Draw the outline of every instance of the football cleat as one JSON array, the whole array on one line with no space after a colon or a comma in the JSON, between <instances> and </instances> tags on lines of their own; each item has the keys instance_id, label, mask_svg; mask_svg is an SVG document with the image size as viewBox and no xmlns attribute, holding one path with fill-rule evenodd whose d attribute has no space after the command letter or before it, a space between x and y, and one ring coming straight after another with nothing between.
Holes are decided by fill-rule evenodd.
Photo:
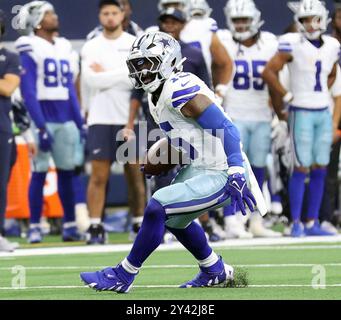
<instances>
[{"instance_id":1,"label":"football cleat","mask_svg":"<svg viewBox=\"0 0 341 320\"><path fill-rule=\"evenodd\" d=\"M118 293L128 293L132 286L135 275L131 274L124 270L121 264L120 264L115 267L108 267L100 271L92 272L84 272L80 274L81 280L87 285L91 288L97 291L114 291Z\"/></svg>"},{"instance_id":2,"label":"football cleat","mask_svg":"<svg viewBox=\"0 0 341 320\"><path fill-rule=\"evenodd\" d=\"M102 224L91 224L86 234L86 243L89 245L102 244L106 244L107 242L107 234Z\"/></svg>"},{"instance_id":3,"label":"football cleat","mask_svg":"<svg viewBox=\"0 0 341 320\"><path fill-rule=\"evenodd\" d=\"M290 235L292 237L304 237L306 235L304 231L304 228L301 222L294 222L292 225Z\"/></svg>"},{"instance_id":4,"label":"football cleat","mask_svg":"<svg viewBox=\"0 0 341 320\"><path fill-rule=\"evenodd\" d=\"M188 288L209 287L227 287L229 284L229 282L233 282L234 278L234 270L232 266L228 265L223 262L222 257L219 257L219 261L212 266L207 268L200 267L200 271L195 278L181 285L180 288Z\"/></svg>"},{"instance_id":5,"label":"football cleat","mask_svg":"<svg viewBox=\"0 0 341 320\"><path fill-rule=\"evenodd\" d=\"M83 240L82 236L78 231L78 230L76 226L71 226L73 227L63 227L62 235L62 239L64 242L68 242L79 241Z\"/></svg>"},{"instance_id":6,"label":"football cleat","mask_svg":"<svg viewBox=\"0 0 341 320\"><path fill-rule=\"evenodd\" d=\"M43 238L42 232L40 227L31 227L30 229L29 227L27 239L28 243L33 244L37 243L41 243Z\"/></svg>"},{"instance_id":7,"label":"football cleat","mask_svg":"<svg viewBox=\"0 0 341 320\"><path fill-rule=\"evenodd\" d=\"M313 226L309 228L306 226L305 225L304 231L307 236L332 236L336 234L329 232L322 229L318 221L315 221L314 225Z\"/></svg>"}]
</instances>

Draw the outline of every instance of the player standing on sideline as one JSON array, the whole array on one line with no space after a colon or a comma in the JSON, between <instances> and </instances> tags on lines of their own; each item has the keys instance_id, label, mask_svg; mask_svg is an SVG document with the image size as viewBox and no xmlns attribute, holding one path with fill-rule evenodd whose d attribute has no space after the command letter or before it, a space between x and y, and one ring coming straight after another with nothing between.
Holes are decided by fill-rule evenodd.
<instances>
[{"instance_id":1,"label":"player standing on sideline","mask_svg":"<svg viewBox=\"0 0 341 320\"><path fill-rule=\"evenodd\" d=\"M16 249L17 244L9 242L4 236L4 226L7 201L7 186L10 175L12 150L15 146L10 117L11 105L11 96L19 85L20 81L20 66L19 57L5 48L1 42L5 31L5 19L3 11L0 9L0 251L12 251Z\"/></svg>"},{"instance_id":2,"label":"player standing on sideline","mask_svg":"<svg viewBox=\"0 0 341 320\"><path fill-rule=\"evenodd\" d=\"M274 106L280 120L286 120L282 108L283 102L289 104L289 119L291 139L294 153L295 167L289 182L289 190L290 208L293 223L290 236L297 237L308 235L330 235L330 233L322 230L319 224L318 217L323 191L333 133L332 117L329 109L330 97L329 89L335 80L340 49L340 45L336 39L326 35L321 35L327 30L328 18L328 12L323 4L318 0L302 0L296 8L294 18L300 33L288 33L279 38L279 51L268 63L262 75L269 86ZM306 176L310 171L309 194L307 213L307 221L304 228L301 223L301 214ZM278 73L287 64L290 76L290 91L285 90L279 80Z\"/></svg>"},{"instance_id":3,"label":"player standing on sideline","mask_svg":"<svg viewBox=\"0 0 341 320\"><path fill-rule=\"evenodd\" d=\"M341 138L339 134L341 127L340 119L339 119L341 103L341 97L337 95L340 93L337 86L339 77L341 77L340 70L338 70L337 77L331 90L333 97L333 101L331 105L334 109L333 120L334 132L332 148L330 155L330 160L328 165L323 197L322 199L319 218L321 222L321 228L332 233L337 234L338 232L335 226L338 222L335 214L338 195L339 191L338 172L340 157ZM339 3L336 7L332 17L332 36L338 40L341 44L341 7ZM339 58L339 65L341 64L341 60Z\"/></svg>"},{"instance_id":4,"label":"player standing on sideline","mask_svg":"<svg viewBox=\"0 0 341 320\"><path fill-rule=\"evenodd\" d=\"M270 151L271 139L271 127L272 113L269 103L269 97L268 88L260 76L266 64L277 52L278 43L274 34L259 30L264 23L261 19L261 14L252 0L229 0L224 9L229 30L220 30L216 33L234 61L236 70L232 84L225 97L224 106L226 111L240 132L243 149L250 161L254 173L261 189L263 185L265 177L266 157ZM240 220L231 207L224 208L226 234L230 238L249 238L253 235L257 237L269 237L280 236L280 234L264 227L260 214L253 214L250 218L250 233L245 230L244 223Z\"/></svg>"},{"instance_id":5,"label":"player standing on sideline","mask_svg":"<svg viewBox=\"0 0 341 320\"><path fill-rule=\"evenodd\" d=\"M194 46L201 50L205 59L209 74L211 78L215 93L220 97L221 101L225 97L228 87L233 75L233 62L225 48L217 35L218 28L215 20L210 17L211 12L212 10L207 3L206 0L188 0L188 21L181 34L181 40Z\"/></svg>"},{"instance_id":6,"label":"player standing on sideline","mask_svg":"<svg viewBox=\"0 0 341 320\"><path fill-rule=\"evenodd\" d=\"M106 187L109 179L111 166L114 161L119 160L116 153L123 142L120 135L122 130L128 121L130 97L133 87L129 80L127 67L125 61L135 37L123 31L124 11L119 2L114 0L101 0L99 4L99 16L100 22L103 27L103 32L99 35L85 44L82 50L82 80L93 92L90 100L88 118L89 132L87 149L92 169L87 194L87 199L91 225L87 233L87 244L104 244L106 240L105 232L101 221L105 200ZM142 222L145 203L145 190L143 176L135 159L131 159L136 163L125 163L124 168L133 201L130 209L133 216L133 230L136 234Z\"/></svg>"},{"instance_id":7,"label":"player standing on sideline","mask_svg":"<svg viewBox=\"0 0 341 320\"><path fill-rule=\"evenodd\" d=\"M181 72L183 60L179 43L169 35L161 32L145 33L137 39L132 46L127 62L131 76L137 89L141 88L149 93L149 107L154 119L167 136L171 144L179 150L185 150L191 159L191 163L183 168L176 177L174 183L154 193L145 210L143 223L129 254L117 267L108 267L101 271L81 273L81 279L92 288L98 290L109 290L123 293L128 292L143 263L160 244L166 227L199 262L200 272L194 279L183 284L181 288L220 286L233 279L234 275L233 267L226 264L209 246L203 229L193 220L203 212L220 206L227 202L236 202L245 214L245 202L252 212L256 202L247 185L240 143L239 132L217 103L214 93L195 75Z\"/></svg>"},{"instance_id":8,"label":"player standing on sideline","mask_svg":"<svg viewBox=\"0 0 341 320\"><path fill-rule=\"evenodd\" d=\"M59 28L59 21L52 5L45 1L33 1L23 6L18 14L22 33L27 34L16 41L16 47L20 55L23 71L21 75L21 92L28 110L34 122L39 149L37 156L33 160L33 171L29 188L30 218L30 226L27 239L31 243L38 243L42 241L42 232L40 226L40 221L43 203L43 190L51 154L57 169L58 183L58 191L64 211L63 228L63 241L77 241L81 239L76 227L74 201L72 181L75 167L74 160L75 148L80 136L84 136L84 123L80 113L80 109L72 79L72 74L70 70L70 64L72 49L70 42L65 39L54 36Z\"/></svg>"},{"instance_id":9,"label":"player standing on sideline","mask_svg":"<svg viewBox=\"0 0 341 320\"><path fill-rule=\"evenodd\" d=\"M135 36L139 36L140 35L144 32L143 30L138 24L131 20L132 10L130 0L118 0L118 1L121 5L125 13L125 16L123 22L123 30ZM90 40L101 34L103 30L103 26L99 25L88 34L86 38L88 40Z\"/></svg>"}]
</instances>

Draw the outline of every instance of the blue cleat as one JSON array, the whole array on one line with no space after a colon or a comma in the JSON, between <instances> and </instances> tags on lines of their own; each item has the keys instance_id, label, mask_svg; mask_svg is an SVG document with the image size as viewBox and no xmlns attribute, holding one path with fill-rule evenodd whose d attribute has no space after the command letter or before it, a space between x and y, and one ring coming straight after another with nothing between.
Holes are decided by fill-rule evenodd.
<instances>
[{"instance_id":1,"label":"blue cleat","mask_svg":"<svg viewBox=\"0 0 341 320\"><path fill-rule=\"evenodd\" d=\"M63 227L62 238L63 241L66 242L80 241L82 240L82 236L78 231L77 227L76 226L72 226L70 227Z\"/></svg>"},{"instance_id":2,"label":"blue cleat","mask_svg":"<svg viewBox=\"0 0 341 320\"><path fill-rule=\"evenodd\" d=\"M200 266L200 271L194 279L187 282L181 285L180 288L188 288L209 287L228 287L229 282L233 282L234 278L234 270L232 266L228 265L223 262L222 257L219 257L219 261L211 267L205 268Z\"/></svg>"},{"instance_id":3,"label":"blue cleat","mask_svg":"<svg viewBox=\"0 0 341 320\"><path fill-rule=\"evenodd\" d=\"M336 234L329 232L322 229L318 221L315 221L313 226L310 228L305 227L305 234L308 236L332 236Z\"/></svg>"},{"instance_id":4,"label":"blue cleat","mask_svg":"<svg viewBox=\"0 0 341 320\"><path fill-rule=\"evenodd\" d=\"M292 237L296 237L296 238L300 237L304 237L306 235L304 231L304 228L301 222L294 222L292 225L290 236Z\"/></svg>"},{"instance_id":5,"label":"blue cleat","mask_svg":"<svg viewBox=\"0 0 341 320\"><path fill-rule=\"evenodd\" d=\"M118 293L128 293L132 286L133 281L136 275L131 274L124 270L120 263L115 267L109 267L104 269L100 271L92 272L84 272L80 274L82 281L91 288L97 291L114 291Z\"/></svg>"},{"instance_id":6,"label":"blue cleat","mask_svg":"<svg viewBox=\"0 0 341 320\"><path fill-rule=\"evenodd\" d=\"M32 244L41 243L43 238L42 231L40 227L31 227L30 229L29 227L27 238L28 243Z\"/></svg>"}]
</instances>

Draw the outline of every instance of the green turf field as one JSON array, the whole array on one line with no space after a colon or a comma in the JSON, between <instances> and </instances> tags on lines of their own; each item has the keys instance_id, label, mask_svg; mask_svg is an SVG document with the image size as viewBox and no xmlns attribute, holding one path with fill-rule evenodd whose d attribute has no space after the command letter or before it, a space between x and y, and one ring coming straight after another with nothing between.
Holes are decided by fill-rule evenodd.
<instances>
[{"instance_id":1,"label":"green turf field","mask_svg":"<svg viewBox=\"0 0 341 320\"><path fill-rule=\"evenodd\" d=\"M160 299L164 300L173 299L311 299L341 299L341 242L331 244L312 244L235 248L219 248L215 250L224 257L225 261L248 272L250 287L243 288L178 289L176 286L187 280L191 279L198 271L195 260L184 250L158 251L151 256L135 281L135 286L129 294L118 294L110 292L97 292L82 285L78 274L83 271L93 271L109 265L115 265L125 256L126 252L54 255L0 258L0 299L132 299ZM25 266L26 278L25 289L12 289L13 273L13 266ZM313 272L314 265L322 265L325 271L326 287L317 289L312 288Z\"/></svg>"}]
</instances>

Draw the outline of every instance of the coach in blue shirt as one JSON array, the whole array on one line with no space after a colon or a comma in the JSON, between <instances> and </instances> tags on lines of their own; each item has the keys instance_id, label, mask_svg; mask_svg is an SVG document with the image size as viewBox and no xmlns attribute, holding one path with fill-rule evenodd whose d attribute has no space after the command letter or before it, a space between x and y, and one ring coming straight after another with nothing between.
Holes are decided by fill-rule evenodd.
<instances>
[{"instance_id":1,"label":"coach in blue shirt","mask_svg":"<svg viewBox=\"0 0 341 320\"><path fill-rule=\"evenodd\" d=\"M6 206L7 184L9 179L12 148L14 147L14 138L12 132L12 127L9 114L11 109L11 95L19 85L20 81L20 67L19 58L16 54L11 52L4 48L1 42L1 38L5 31L4 16L2 11L0 9L0 235L1 233L0 242L0 251L11 251L15 249L7 240L2 237L4 234L4 223Z\"/></svg>"}]
</instances>

